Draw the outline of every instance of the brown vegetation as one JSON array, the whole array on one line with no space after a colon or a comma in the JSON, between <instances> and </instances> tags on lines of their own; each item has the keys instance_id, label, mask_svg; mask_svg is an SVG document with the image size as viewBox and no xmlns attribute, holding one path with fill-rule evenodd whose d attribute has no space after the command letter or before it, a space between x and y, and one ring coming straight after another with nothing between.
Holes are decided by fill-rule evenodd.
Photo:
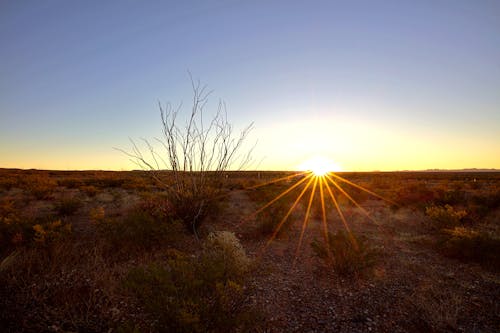
<instances>
[{"instance_id":1,"label":"brown vegetation","mask_svg":"<svg viewBox=\"0 0 500 333\"><path fill-rule=\"evenodd\" d=\"M226 172L217 210L199 227L200 242L185 229L163 188L151 180L145 172L75 172L2 169L0 173L0 324L4 332L77 331L184 331L188 332L209 331L396 331L495 331L499 328L500 266L500 173L343 173L342 177L368 188L391 202L381 200L347 184L341 185L369 214L369 218L344 194L334 191L351 232L347 232L331 201L325 205L329 233L325 242L321 206L316 200L311 207L311 218L305 227L302 245L298 247L308 200L301 200L277 233L277 228L305 184L301 185L256 215L258 210L295 183L301 176L260 187L256 186L291 174L272 172ZM168 181L169 172L162 177Z\"/></svg>"}]
</instances>

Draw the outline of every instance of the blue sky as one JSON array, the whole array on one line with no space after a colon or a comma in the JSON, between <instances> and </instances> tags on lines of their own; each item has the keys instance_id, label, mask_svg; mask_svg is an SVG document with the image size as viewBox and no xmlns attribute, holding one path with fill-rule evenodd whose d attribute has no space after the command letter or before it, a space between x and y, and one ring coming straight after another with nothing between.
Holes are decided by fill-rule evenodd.
<instances>
[{"instance_id":1,"label":"blue sky","mask_svg":"<svg viewBox=\"0 0 500 333\"><path fill-rule=\"evenodd\" d=\"M134 167L125 156L112 147L129 148L128 138L153 137L161 133L157 101L177 103L183 101L187 112L191 95L188 70L214 90L209 108L214 111L219 97L227 102L229 120L240 128L255 121L255 128L249 139L260 141L254 154L262 169L293 169L311 156L327 156L346 170L388 170L442 168L500 168L500 1L185 1L0 1L0 167L63 169L129 169Z\"/></svg>"}]
</instances>

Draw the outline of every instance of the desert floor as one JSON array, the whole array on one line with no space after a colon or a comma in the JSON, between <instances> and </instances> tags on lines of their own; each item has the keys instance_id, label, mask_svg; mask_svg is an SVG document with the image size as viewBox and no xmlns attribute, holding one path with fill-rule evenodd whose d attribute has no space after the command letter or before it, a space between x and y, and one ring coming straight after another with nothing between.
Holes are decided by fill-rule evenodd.
<instances>
[{"instance_id":1,"label":"desert floor","mask_svg":"<svg viewBox=\"0 0 500 333\"><path fill-rule=\"evenodd\" d=\"M303 175L273 182L292 173L262 172L239 172L226 175L214 210L205 219L198 230L199 240L180 223L174 222L168 210L174 211L163 188L152 180L146 172L73 172L0 169L0 262L0 324L5 332L36 331L169 331L164 325L174 321L178 330L199 331L312 332L498 332L500 328L500 173L345 173L340 176L376 193L378 197L338 179L338 183L354 201L330 184L350 233L324 187L325 217L321 206L321 194L317 186L308 214L309 191L300 201L277 233L276 229L305 185L306 181L259 213L262 207L302 179ZM172 318L153 307L139 294L126 288L132 270L157 264L170 267L179 255L195 261L203 257L209 235L218 231L233 232L251 263L235 280L239 288L236 297L225 289L223 296L208 293L199 299L194 295L189 320L182 311ZM310 243L325 244L325 227L333 235L353 235L366 256L347 257L347 272L336 266L334 255L323 261ZM128 217L138 213L152 225L142 228ZM157 306L185 306L182 294L175 290L178 299ZM143 281L152 294L162 281ZM199 310L215 299L223 306ZM209 316L227 316L228 327ZM227 278L212 285L216 288L229 283ZM196 275L182 275L184 279L197 279ZM178 288L185 291L185 282L181 281Z\"/></svg>"}]
</instances>

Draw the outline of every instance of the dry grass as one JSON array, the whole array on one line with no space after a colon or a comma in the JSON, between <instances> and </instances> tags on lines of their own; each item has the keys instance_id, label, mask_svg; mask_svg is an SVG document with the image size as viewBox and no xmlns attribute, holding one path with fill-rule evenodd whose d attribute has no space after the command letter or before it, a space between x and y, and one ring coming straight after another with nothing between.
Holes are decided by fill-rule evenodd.
<instances>
[{"instance_id":1,"label":"dry grass","mask_svg":"<svg viewBox=\"0 0 500 333\"><path fill-rule=\"evenodd\" d=\"M270 259L260 258L249 266L249 258L255 258L295 199L294 195L287 195L274 206L256 216L256 224L239 224L248 207L260 207L290 186L290 182L249 190L244 189L287 175L283 173L229 173L224 190L238 190L237 202L228 200L207 222L201 233L204 241L198 242L175 220L175 209L143 172L80 172L0 170L0 322L5 332L34 331L161 331L163 327L174 327L178 331L243 331L248 328L259 329L255 323L262 318L254 308L264 311L267 318L278 318L282 308L290 312L281 316L290 322L276 327L273 321L263 323L267 328L286 331L314 330L366 331L368 326L353 326L349 318L358 318L360 309L384 312L390 299L392 309L386 326L380 326L379 331L414 329L422 331L492 331L498 316L498 309L491 301L499 295L498 260L500 232L499 218L499 174L348 174L342 175L397 202L391 209L385 202L369 200L363 193L351 189L349 193L367 209L376 222L369 221L345 197L339 196L340 205L357 238L357 251L344 234L331 234L328 249L323 242L316 242L316 251L336 274L327 278L314 272L318 266L310 247L300 256L300 267L291 268L298 235L304 207L300 206L283 229L285 235L267 249ZM307 229L309 240L321 237L321 208L316 204L312 209L312 226ZM324 315L333 326L294 326L296 320L312 324L311 313L318 317L332 306L336 316ZM367 299L338 298L335 294L319 301L319 297L336 288L346 295L368 292ZM332 205L327 205L327 219L335 232L344 228ZM383 248L384 256L373 263L372 248ZM230 230L237 234L228 233L208 235L214 230ZM167 307L176 307L176 311L165 313ZM261 269L270 274L258 274Z\"/></svg>"}]
</instances>

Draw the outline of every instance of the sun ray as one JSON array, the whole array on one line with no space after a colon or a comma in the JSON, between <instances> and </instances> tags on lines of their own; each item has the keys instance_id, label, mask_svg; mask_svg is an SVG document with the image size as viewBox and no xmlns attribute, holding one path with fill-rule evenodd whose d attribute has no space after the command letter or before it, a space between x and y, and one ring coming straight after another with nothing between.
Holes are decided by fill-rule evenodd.
<instances>
[{"instance_id":1,"label":"sun ray","mask_svg":"<svg viewBox=\"0 0 500 333\"><path fill-rule=\"evenodd\" d=\"M339 205L337 200L331 190L330 186L326 183L326 187L329 194L331 198L342 221L345 228L348 233L349 237L355 248L356 249L358 249L358 245L346 220Z\"/></svg>"},{"instance_id":2,"label":"sun ray","mask_svg":"<svg viewBox=\"0 0 500 333\"><path fill-rule=\"evenodd\" d=\"M391 200L383 197L374 192L367 189L346 179L334 173L328 173L330 174L336 178L348 184L361 190L385 201L398 206L398 204Z\"/></svg>"},{"instance_id":3,"label":"sun ray","mask_svg":"<svg viewBox=\"0 0 500 333\"><path fill-rule=\"evenodd\" d=\"M320 200L321 208L321 229L325 243L326 249L331 256L331 250L329 242L329 228L325 198L329 196L354 248L358 250L359 246L353 234L338 200L338 195L343 194L351 202L371 221L378 224L376 220L370 216L370 213L364 208L341 186L340 182L344 182L369 194L392 204L396 203L384 197L353 182L335 174L330 168L329 172L322 164L314 165L309 171L301 172L268 181L264 183L246 188L243 190L256 189L268 185L295 178L300 176L305 175L302 179L300 179L270 200L261 207L241 221L240 225L263 211L301 185L306 183L292 204L276 226L270 238L262 247L259 251L259 256L263 254L273 241L301 200L305 197L307 192L310 191L306 209L303 220L300 226L300 233L295 253L295 257L293 263L295 265L300 253L306 230L311 222L311 218L312 207L315 200ZM337 191L339 192L335 193L332 188L332 184Z\"/></svg>"},{"instance_id":4,"label":"sun ray","mask_svg":"<svg viewBox=\"0 0 500 333\"><path fill-rule=\"evenodd\" d=\"M320 180L320 196L322 212L322 221L324 237L325 242L327 250L327 252L330 256L330 249L327 220L326 217L326 213L324 197L324 191L323 187L325 182L324 177L320 177L319 182Z\"/></svg>"},{"instance_id":5,"label":"sun ray","mask_svg":"<svg viewBox=\"0 0 500 333\"><path fill-rule=\"evenodd\" d=\"M307 176L300 180L296 183L278 195L263 206L245 218L241 221L240 225L247 221L251 218L254 217L265 209L267 208L287 194L304 182L308 179L312 177L312 175L307 175Z\"/></svg>"},{"instance_id":6,"label":"sun ray","mask_svg":"<svg viewBox=\"0 0 500 333\"><path fill-rule=\"evenodd\" d=\"M290 208L287 213L282 219L278 225L275 229L271 237L266 244L265 247L269 246L272 241L274 240L282 226L288 218L309 187L314 179L312 176L309 181L294 202Z\"/></svg>"},{"instance_id":7,"label":"sun ray","mask_svg":"<svg viewBox=\"0 0 500 333\"><path fill-rule=\"evenodd\" d=\"M378 223L375 219L370 216L369 212L365 209L354 199L336 182L330 177L327 174L327 179L343 194L358 208L362 211L365 216L371 221L376 224L378 224Z\"/></svg>"},{"instance_id":8,"label":"sun ray","mask_svg":"<svg viewBox=\"0 0 500 333\"><path fill-rule=\"evenodd\" d=\"M302 226L301 233L299 239L298 245L296 250L294 262L297 259L303 239L304 233L307 226L308 225L309 217L310 212L315 193L318 180L319 177L314 177L314 181L306 212L304 220Z\"/></svg>"},{"instance_id":9,"label":"sun ray","mask_svg":"<svg viewBox=\"0 0 500 333\"><path fill-rule=\"evenodd\" d=\"M287 180L296 177L307 174L309 172L305 171L302 171L304 172L300 172L287 176L276 179L266 182L252 186L243 188L238 190L242 191L249 190L257 189L264 186L273 184L278 182ZM228 191L230 192L220 194L220 195L216 196L213 198L214 200L223 198L228 196L231 195L232 191Z\"/></svg>"},{"instance_id":10,"label":"sun ray","mask_svg":"<svg viewBox=\"0 0 500 333\"><path fill-rule=\"evenodd\" d=\"M276 179L266 182L259 184L246 188L242 189L244 190L248 190L255 189L268 185L276 183L282 181L288 180L308 173L307 171L303 171L303 172L296 173L292 175L287 176Z\"/></svg>"}]
</instances>

